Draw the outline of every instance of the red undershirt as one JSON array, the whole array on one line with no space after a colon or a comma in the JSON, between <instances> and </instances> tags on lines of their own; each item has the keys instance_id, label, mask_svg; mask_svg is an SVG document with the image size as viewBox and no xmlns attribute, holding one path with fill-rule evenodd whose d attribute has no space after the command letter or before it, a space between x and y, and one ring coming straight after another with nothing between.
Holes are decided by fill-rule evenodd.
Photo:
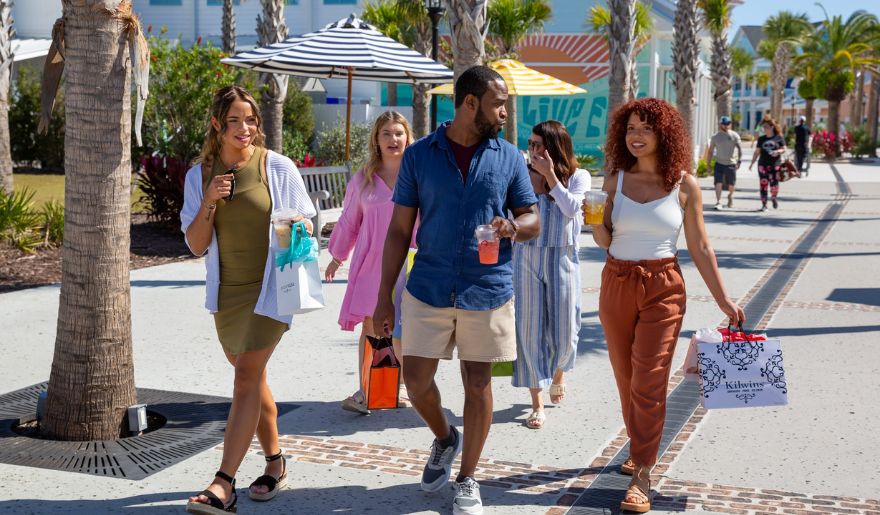
<instances>
[{"instance_id":1,"label":"red undershirt","mask_svg":"<svg viewBox=\"0 0 880 515\"><path fill-rule=\"evenodd\" d=\"M479 142L471 146L467 147L459 144L447 138L457 163L464 183L466 184L466 182L471 162L480 144Z\"/></svg>"}]
</instances>

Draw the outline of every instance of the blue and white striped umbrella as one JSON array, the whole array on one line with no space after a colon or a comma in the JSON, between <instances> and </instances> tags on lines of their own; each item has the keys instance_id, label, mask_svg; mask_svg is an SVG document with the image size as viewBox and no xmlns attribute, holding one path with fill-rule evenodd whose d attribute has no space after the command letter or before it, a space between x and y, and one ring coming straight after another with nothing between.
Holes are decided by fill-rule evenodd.
<instances>
[{"instance_id":1,"label":"blue and white striped umbrella","mask_svg":"<svg viewBox=\"0 0 880 515\"><path fill-rule=\"evenodd\" d=\"M244 52L220 61L226 64L276 74L284 74L320 78L348 78L348 89L346 111L346 161L350 154L350 128L351 84L353 79L390 82L439 84L453 82L452 70L399 43L377 31L370 25L353 15L330 24L318 31L289 38L282 42Z\"/></svg>"},{"instance_id":2,"label":"blue and white striped umbrella","mask_svg":"<svg viewBox=\"0 0 880 515\"><path fill-rule=\"evenodd\" d=\"M441 84L452 82L453 73L450 69L399 43L377 31L373 27L352 14L349 18L332 23L318 31L289 38L282 42L244 52L222 60L226 64L267 72L321 78L344 78L388 82Z\"/></svg>"}]
</instances>

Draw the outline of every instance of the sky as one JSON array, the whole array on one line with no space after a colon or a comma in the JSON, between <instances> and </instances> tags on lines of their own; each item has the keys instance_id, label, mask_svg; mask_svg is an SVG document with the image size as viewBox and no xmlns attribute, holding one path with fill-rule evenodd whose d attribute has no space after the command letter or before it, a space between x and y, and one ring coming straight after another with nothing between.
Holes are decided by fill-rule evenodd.
<instances>
[{"instance_id":1,"label":"sky","mask_svg":"<svg viewBox=\"0 0 880 515\"><path fill-rule=\"evenodd\" d=\"M735 7L732 12L734 32L740 25L762 25L767 18L782 10L787 10L797 13L806 13L811 22L824 20L824 14L821 8L812 0L745 0L743 4ZM824 0L820 2L828 12L829 17L840 15L845 19L854 11L861 9L880 15L880 0Z\"/></svg>"}]
</instances>

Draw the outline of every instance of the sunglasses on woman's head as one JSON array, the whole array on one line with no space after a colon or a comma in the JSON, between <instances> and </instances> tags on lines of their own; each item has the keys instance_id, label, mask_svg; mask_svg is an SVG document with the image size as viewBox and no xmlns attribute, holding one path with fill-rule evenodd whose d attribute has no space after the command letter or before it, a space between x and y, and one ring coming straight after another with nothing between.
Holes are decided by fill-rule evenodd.
<instances>
[{"instance_id":1,"label":"sunglasses on woman's head","mask_svg":"<svg viewBox=\"0 0 880 515\"><path fill-rule=\"evenodd\" d=\"M230 194L224 199L227 201L232 201L234 198L236 184L235 173L238 171L237 168L232 168L225 173L227 174L232 174Z\"/></svg>"}]
</instances>

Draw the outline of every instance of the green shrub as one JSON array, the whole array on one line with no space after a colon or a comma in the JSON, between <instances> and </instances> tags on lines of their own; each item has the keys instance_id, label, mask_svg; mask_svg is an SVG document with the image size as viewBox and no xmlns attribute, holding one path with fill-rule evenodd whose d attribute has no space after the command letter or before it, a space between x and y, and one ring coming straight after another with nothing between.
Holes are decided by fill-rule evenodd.
<instances>
[{"instance_id":1,"label":"green shrub","mask_svg":"<svg viewBox=\"0 0 880 515\"><path fill-rule=\"evenodd\" d=\"M698 178L708 177L712 173L715 163L714 159L707 163L705 159L699 159L696 170L696 174Z\"/></svg>"},{"instance_id":2,"label":"green shrub","mask_svg":"<svg viewBox=\"0 0 880 515\"><path fill-rule=\"evenodd\" d=\"M222 50L209 44L195 44L188 49L168 39L151 36L149 42L151 52L150 93L145 106L142 132L144 145L140 155L172 156L188 164L200 153L209 120L208 116L213 94L217 89L232 84L238 84L259 97L255 73L221 64L220 59L226 56Z\"/></svg>"},{"instance_id":3,"label":"green shrub","mask_svg":"<svg viewBox=\"0 0 880 515\"><path fill-rule=\"evenodd\" d=\"M850 133L853 144L851 151L853 158L859 159L865 156L872 156L876 148L873 141L871 141L867 130L865 126L860 126L852 129L851 133Z\"/></svg>"},{"instance_id":4,"label":"green shrub","mask_svg":"<svg viewBox=\"0 0 880 515\"><path fill-rule=\"evenodd\" d=\"M327 166L337 166L345 164L345 144L346 138L344 121L341 122L317 135L315 156ZM352 171L357 170L365 164L369 154L369 140L371 129L370 124L351 124L350 157L352 164Z\"/></svg>"},{"instance_id":5,"label":"green shrub","mask_svg":"<svg viewBox=\"0 0 880 515\"><path fill-rule=\"evenodd\" d=\"M599 157L595 155L591 154L576 154L575 157L580 167L589 170L598 168L600 161Z\"/></svg>"},{"instance_id":6,"label":"green shrub","mask_svg":"<svg viewBox=\"0 0 880 515\"><path fill-rule=\"evenodd\" d=\"M43 238L43 244L52 247L59 246L63 243L64 223L64 205L56 200L51 200L44 205L40 214L42 220L44 237Z\"/></svg>"},{"instance_id":7,"label":"green shrub","mask_svg":"<svg viewBox=\"0 0 880 515\"><path fill-rule=\"evenodd\" d=\"M314 120L311 97L306 93L302 92L297 83L292 78L289 82L288 89L283 108L283 146L284 154L294 160L301 160L313 139L314 127ZM288 144L292 145L292 149L296 151L295 155L288 152Z\"/></svg>"},{"instance_id":8,"label":"green shrub","mask_svg":"<svg viewBox=\"0 0 880 515\"><path fill-rule=\"evenodd\" d=\"M179 226L179 215L183 205L183 193L185 178L188 168L187 163L177 158L154 155L142 159L140 168L137 173L136 183L142 192L139 202L145 209L150 219L158 222L172 231Z\"/></svg>"},{"instance_id":9,"label":"green shrub","mask_svg":"<svg viewBox=\"0 0 880 515\"><path fill-rule=\"evenodd\" d=\"M40 234L41 222L39 214L34 212L32 200L34 196L34 192L26 188L9 194L0 189L0 239L5 240L25 252L32 253L39 246L41 239Z\"/></svg>"},{"instance_id":10,"label":"green shrub","mask_svg":"<svg viewBox=\"0 0 880 515\"><path fill-rule=\"evenodd\" d=\"M41 168L54 171L63 171L64 159L64 88L59 88L56 98L55 105L46 135L40 135L37 131L41 109L40 103L41 87L39 79L31 68L24 66L17 70L18 74L11 91L9 113L9 129L12 158L14 162L39 162Z\"/></svg>"},{"instance_id":11,"label":"green shrub","mask_svg":"<svg viewBox=\"0 0 880 515\"><path fill-rule=\"evenodd\" d=\"M293 130L289 130L285 127L282 133L282 153L297 163L302 162L309 149L308 145L302 134Z\"/></svg>"}]
</instances>

